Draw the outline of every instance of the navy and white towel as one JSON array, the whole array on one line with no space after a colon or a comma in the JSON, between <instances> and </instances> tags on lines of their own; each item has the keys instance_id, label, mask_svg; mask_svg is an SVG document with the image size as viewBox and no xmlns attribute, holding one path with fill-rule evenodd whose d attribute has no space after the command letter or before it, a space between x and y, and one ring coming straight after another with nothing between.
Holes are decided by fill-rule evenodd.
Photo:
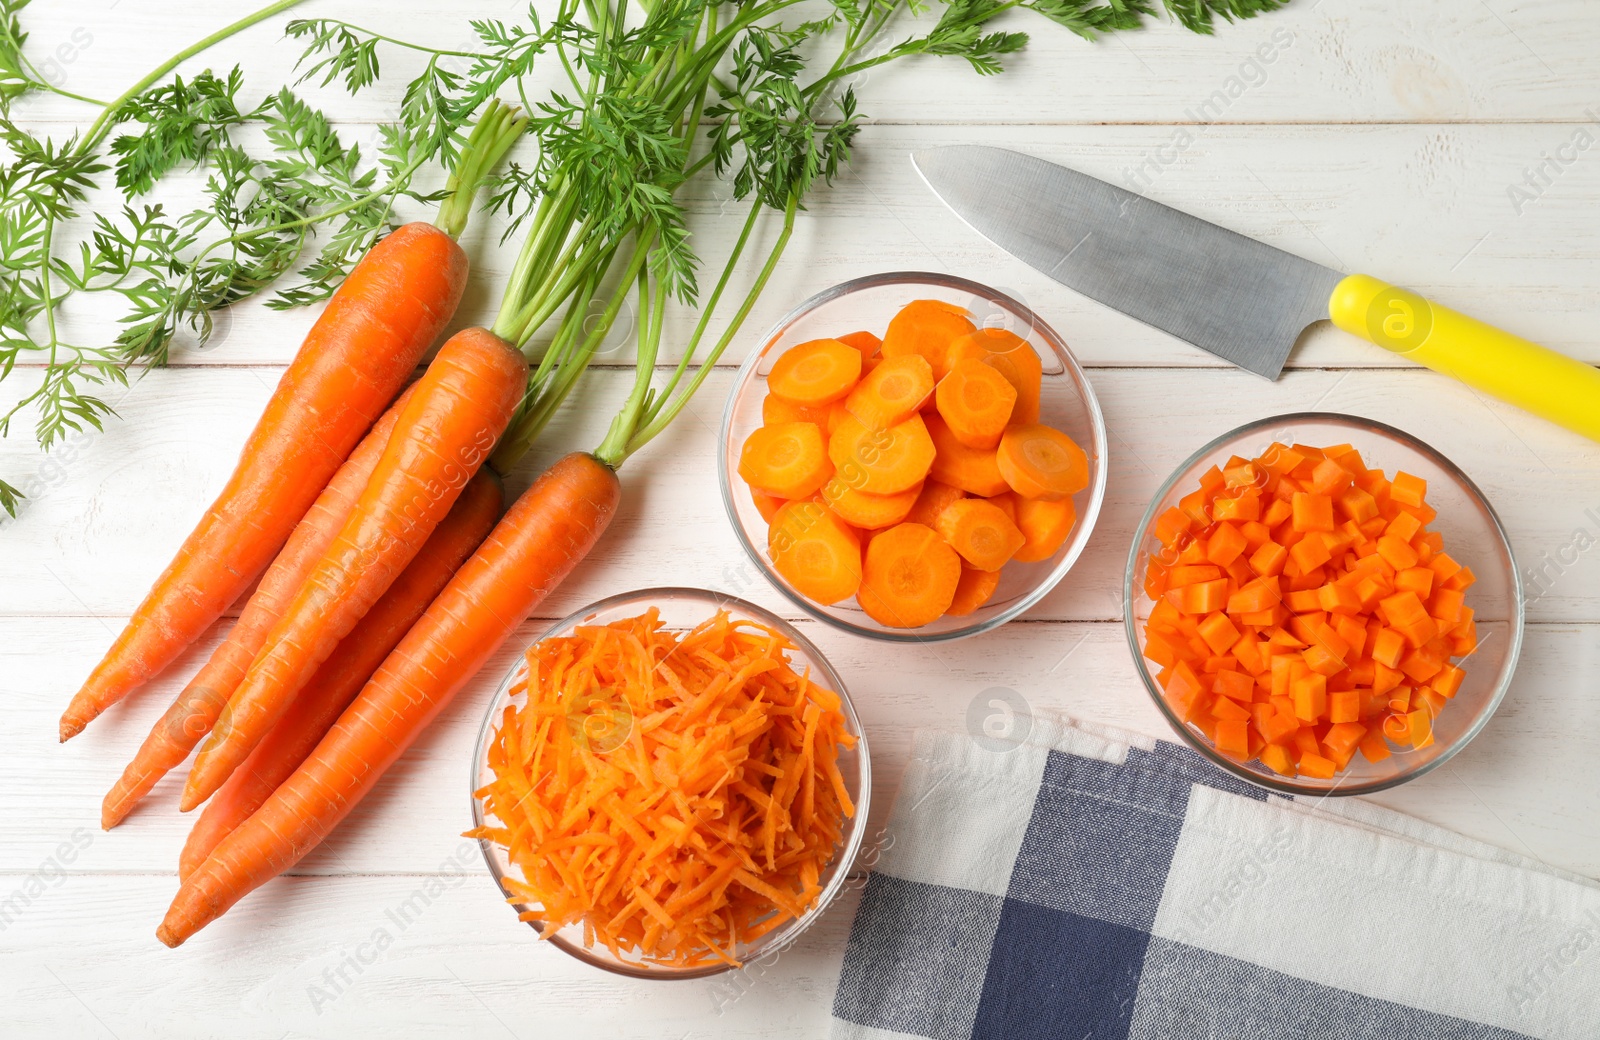
<instances>
[{"instance_id":1,"label":"navy and white towel","mask_svg":"<svg viewBox=\"0 0 1600 1040\"><path fill-rule=\"evenodd\" d=\"M879 854L856 915L834 1003L833 1040L1458 1040L1600 1040L1600 887L1594 882L1355 799L1271 798L1175 745L1084 723L1035 719L1025 741L1001 745L960 734L920 733Z\"/></svg>"}]
</instances>

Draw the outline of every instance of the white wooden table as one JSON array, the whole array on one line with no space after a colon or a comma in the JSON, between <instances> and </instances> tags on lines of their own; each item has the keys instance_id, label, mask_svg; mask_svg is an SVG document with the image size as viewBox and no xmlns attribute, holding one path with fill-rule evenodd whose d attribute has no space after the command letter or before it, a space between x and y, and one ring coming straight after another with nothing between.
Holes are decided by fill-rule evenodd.
<instances>
[{"instance_id":1,"label":"white wooden table","mask_svg":"<svg viewBox=\"0 0 1600 1040\"><path fill-rule=\"evenodd\" d=\"M1471 835L1600 878L1600 448L1321 326L1305 337L1282 380L1270 385L1067 291L974 237L921 186L905 159L909 148L953 142L1009 144L1116 180L1141 167L1149 194L1319 261L1388 277L1594 363L1600 360L1600 67L1593 57L1600 8L1587 0L1296 0L1289 10L1200 39L1168 27L1091 46L1033 17L1034 44L1007 75L982 80L946 60L889 67L860 87L868 125L851 170L811 202L778 277L750 320L751 336L796 301L845 277L896 269L950 271L1009 288L1061 329L1088 367L1112 433L1111 483L1100 525L1076 571L1027 618L981 638L926 648L883 647L812 624L807 629L848 679L873 741L878 821L893 796L914 725L960 727L973 698L993 685L1016 688L1032 705L1158 734L1164 731L1128 660L1116 590L1133 523L1159 481L1198 444L1252 416L1319 407L1370 416L1414 432L1452 456L1489 494L1508 525L1525 570L1540 572L1518 679L1489 729L1447 767L1377 800ZM327 844L176 952L152 936L175 885L174 863L186 829L171 776L122 828L100 832L99 800L166 701L220 638L215 630L170 675L63 747L54 739L58 713L230 471L239 446L313 315L244 307L207 352L185 352L114 400L124 419L41 460L22 433L0 444L0 475L33 480L25 515L0 536L0 1033L8 1037L219 1037L481 1036L602 1038L820 1037L855 901L848 897L777 963L717 982L646 984L600 974L543 945L504 908L467 840L467 756L486 700L511 652L478 678ZM794 614L743 559L717 497L714 430L730 371L710 379L692 413L625 470L625 507L602 546L523 630L615 591L662 584L704 584ZM152 0L39 2L26 12L36 54L57 54L71 90L112 96L168 53L226 20L225 8ZM401 36L437 40L471 15L515 16L518 5L319 0L296 13L342 15ZM515 491L558 452L595 445L626 379L626 356L608 356L514 479ZM283 83L297 47L277 42L275 24L227 44L211 64L245 61L257 92ZM458 321L483 321L509 260L482 218L466 236L479 278ZM695 187L693 228L714 255L732 233L722 185ZM318 95L359 138L395 99L391 89L352 100ZM49 99L22 110L30 127L65 135L77 110ZM36 373L20 371L0 389L4 404ZM1548 157L1546 184L1524 178Z\"/></svg>"}]
</instances>

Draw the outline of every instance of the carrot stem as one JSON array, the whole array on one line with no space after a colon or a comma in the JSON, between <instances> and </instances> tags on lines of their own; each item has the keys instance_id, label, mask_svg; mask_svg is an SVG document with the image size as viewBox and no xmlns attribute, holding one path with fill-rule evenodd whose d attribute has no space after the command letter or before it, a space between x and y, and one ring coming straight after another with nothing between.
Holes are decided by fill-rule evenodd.
<instances>
[{"instance_id":1,"label":"carrot stem","mask_svg":"<svg viewBox=\"0 0 1600 1040\"><path fill-rule=\"evenodd\" d=\"M490 98L472 131L447 182L448 196L441 204L435 224L453 239L457 239L465 228L481 181L496 165L522 134L528 119L514 107L505 105L496 98Z\"/></svg>"}]
</instances>

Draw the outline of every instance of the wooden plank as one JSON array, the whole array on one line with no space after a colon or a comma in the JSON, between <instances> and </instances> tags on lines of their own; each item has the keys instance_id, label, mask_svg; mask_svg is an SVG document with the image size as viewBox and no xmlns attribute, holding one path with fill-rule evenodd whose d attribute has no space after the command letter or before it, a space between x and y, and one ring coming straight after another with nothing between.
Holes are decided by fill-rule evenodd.
<instances>
[{"instance_id":1,"label":"wooden plank","mask_svg":"<svg viewBox=\"0 0 1600 1040\"><path fill-rule=\"evenodd\" d=\"M54 743L56 721L78 678L105 644L106 632L95 618L0 618L0 681L13 723L0 730L0 814L8 839L0 849L0 875L26 876L83 827L93 840L69 868L75 873L171 873L189 823L173 810L182 776L169 777L125 824L106 835L97 830L100 799L179 684L167 679L109 713L64 747ZM902 646L866 641L809 622L803 627L845 679L868 735L875 783L868 835L879 833L906 762L912 730L920 726L968 732L992 716L996 688L1017 691L1034 712L1058 712L1159 736L1170 734L1134 671L1121 624L1019 622L963 643ZM1517 677L1499 713L1480 737L1449 765L1375 799L1394 808L1581 873L1600 878L1600 791L1585 781L1600 750L1600 707L1581 678L1600 670L1600 629L1593 625L1530 625ZM330 840L295 868L305 874L430 874L455 853L470 819L467 787L470 761L486 704L523 644L536 638L543 624L531 622L462 693ZM469 856L459 869L481 872L479 860Z\"/></svg>"},{"instance_id":2,"label":"wooden plank","mask_svg":"<svg viewBox=\"0 0 1600 1040\"><path fill-rule=\"evenodd\" d=\"M1529 581L1530 617L1550 621L1600 620L1600 494L1591 480L1600 446L1483 398L1447 379L1422 371L1299 371L1271 384L1236 370L1098 370L1092 376L1110 431L1111 477L1101 520L1074 572L1032 612L1036 618L1087 620L1120 617L1122 576L1132 532L1160 483L1196 448L1247 419L1305 410L1341 411L1389 422L1438 446L1478 482L1504 519ZM156 371L137 383L117 407L125 419L41 462L18 437L0 443L0 472L34 495L19 520L4 528L9 551L0 558L0 614L120 614L131 612L224 482L278 372L267 368ZM546 610L558 616L604 595L649 584L710 585L792 615L797 612L771 588L741 550L721 505L715 466L721 411L732 373L718 372L679 423L624 469L625 500L603 547L552 597ZM592 373L531 458L515 469L508 484L515 494L561 452L597 445L630 376L620 369Z\"/></svg>"},{"instance_id":3,"label":"wooden plank","mask_svg":"<svg viewBox=\"0 0 1600 1040\"><path fill-rule=\"evenodd\" d=\"M1297 0L1285 9L1257 20L1218 26L1215 38L1199 38L1168 23L1092 45L1037 16L1020 13L1004 26L1031 33L1032 43L1004 77L977 77L956 59L914 59L874 71L856 84L870 117L891 121L1028 124L1195 121L1196 116L1233 122L1369 122L1576 119L1600 98L1600 76L1588 47L1598 15L1584 0L1551 0L1536 6L1415 4L1399 9L1380 0ZM112 0L30 8L23 23L32 33L29 49L59 86L94 97L113 98L169 54L227 23L235 8L200 13L180 5L124 6ZM219 45L186 68L246 66L253 97L294 81L301 43L276 37L289 18L340 17L402 39L451 50L474 50L468 18L522 19L523 1L483 0L453 6L444 22L432 8L351 0L333 11L304 7ZM325 93L333 110L371 119L392 106L421 61L391 49L383 53L386 81L353 100L334 87ZM26 116L72 118L84 107L61 98L30 100ZM907 22L885 36L889 43L911 35ZM557 69L535 73L535 85L554 83ZM553 5L542 0L537 5L548 17Z\"/></svg>"},{"instance_id":4,"label":"wooden plank","mask_svg":"<svg viewBox=\"0 0 1600 1040\"><path fill-rule=\"evenodd\" d=\"M849 278L895 270L934 271L971 277L1020 298L1063 334L1083 363L1097 367L1227 367L1221 360L1066 289L977 236L930 193L905 157L919 148L964 142L1021 148L1125 185L1291 252L1342 270L1367 270L1589 362L1600 362L1592 287L1600 280L1600 232L1589 216L1600 202L1600 147L1577 151L1570 144L1580 131L1600 137L1600 126L1500 123L1485 125L1317 126L1288 131L1270 126L1037 126L1025 132L998 126L870 126L860 135L852 166L808 202L774 285L759 300L723 360L730 366L743 359L771 326L800 301ZM315 316L311 311L273 312L256 300L219 315L217 331L204 351L180 341L172 356L176 365L286 364ZM492 323L517 241L500 246L504 221L479 213L463 238L475 275L455 324ZM725 182L699 178L683 190L696 251L708 260L728 255L743 209ZM1321 322L1304 335L1289 362L1293 367L1409 367L1406 362ZM1511 196L1543 157L1561 149L1575 158L1535 197ZM666 360L676 361L699 315L674 305L665 339ZM603 354L610 363L631 359L634 325L631 300ZM66 330L105 329L118 316L97 302L70 315ZM162 190L174 205L192 197L200 178L176 176ZM725 315L748 288L760 264L749 263L731 281ZM402 216L426 220L432 210L407 203ZM726 326L718 317L709 328L712 343ZM776 225L770 219L760 233L769 244ZM701 279L711 283L721 261ZM38 378L19 370L20 383Z\"/></svg>"}]
</instances>

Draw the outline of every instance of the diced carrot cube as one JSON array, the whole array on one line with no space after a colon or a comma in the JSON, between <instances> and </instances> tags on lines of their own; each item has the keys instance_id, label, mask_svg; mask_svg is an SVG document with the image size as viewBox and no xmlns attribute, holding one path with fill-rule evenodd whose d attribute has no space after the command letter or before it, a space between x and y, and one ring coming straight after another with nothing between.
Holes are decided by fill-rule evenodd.
<instances>
[{"instance_id":1,"label":"diced carrot cube","mask_svg":"<svg viewBox=\"0 0 1600 1040\"><path fill-rule=\"evenodd\" d=\"M1346 663L1342 657L1335 656L1328 648L1320 644L1314 644L1302 652L1302 658L1313 672L1324 677L1331 676L1345 669Z\"/></svg>"},{"instance_id":2,"label":"diced carrot cube","mask_svg":"<svg viewBox=\"0 0 1600 1040\"><path fill-rule=\"evenodd\" d=\"M1395 591L1412 591L1420 598L1426 600L1430 596L1435 575L1429 567L1418 566L1400 570L1394 581Z\"/></svg>"},{"instance_id":3,"label":"diced carrot cube","mask_svg":"<svg viewBox=\"0 0 1600 1040\"><path fill-rule=\"evenodd\" d=\"M1337 497L1340 510L1347 520L1359 525L1380 515L1377 503L1372 495L1358 487L1349 487Z\"/></svg>"},{"instance_id":4,"label":"diced carrot cube","mask_svg":"<svg viewBox=\"0 0 1600 1040\"><path fill-rule=\"evenodd\" d=\"M1163 512L1156 522L1153 532L1163 545L1171 547L1194 527L1194 521L1182 510L1175 506Z\"/></svg>"},{"instance_id":5,"label":"diced carrot cube","mask_svg":"<svg viewBox=\"0 0 1600 1040\"><path fill-rule=\"evenodd\" d=\"M1218 721L1216 728L1216 745L1219 751L1242 758L1248 754L1248 722L1244 720L1227 719Z\"/></svg>"},{"instance_id":6,"label":"diced carrot cube","mask_svg":"<svg viewBox=\"0 0 1600 1040\"><path fill-rule=\"evenodd\" d=\"M1290 549L1290 557L1303 573L1319 568L1332 559L1332 551L1321 531L1311 531Z\"/></svg>"},{"instance_id":7,"label":"diced carrot cube","mask_svg":"<svg viewBox=\"0 0 1600 1040\"><path fill-rule=\"evenodd\" d=\"M1248 545L1236 526L1224 522L1217 525L1206 546L1206 557L1211 563L1225 567L1238 558Z\"/></svg>"},{"instance_id":8,"label":"diced carrot cube","mask_svg":"<svg viewBox=\"0 0 1600 1040\"><path fill-rule=\"evenodd\" d=\"M1422 525L1414 514L1403 512L1398 512L1389 521L1383 533L1394 537L1408 544L1420 532Z\"/></svg>"},{"instance_id":9,"label":"diced carrot cube","mask_svg":"<svg viewBox=\"0 0 1600 1040\"><path fill-rule=\"evenodd\" d=\"M1347 762L1361 739L1367 732L1367 728L1356 721L1351 720L1332 724L1322 739L1323 746Z\"/></svg>"},{"instance_id":10,"label":"diced carrot cube","mask_svg":"<svg viewBox=\"0 0 1600 1040\"><path fill-rule=\"evenodd\" d=\"M1410 651L1402 660L1400 670L1417 684L1427 683L1442 668L1442 662L1421 648Z\"/></svg>"},{"instance_id":11,"label":"diced carrot cube","mask_svg":"<svg viewBox=\"0 0 1600 1040\"><path fill-rule=\"evenodd\" d=\"M1329 720L1334 723L1353 723L1360 719L1360 694L1356 689L1332 692L1329 696Z\"/></svg>"},{"instance_id":12,"label":"diced carrot cube","mask_svg":"<svg viewBox=\"0 0 1600 1040\"><path fill-rule=\"evenodd\" d=\"M1334 583L1330 583L1321 587L1318 591L1321 609L1331 612L1353 615L1359 612L1362 608L1361 598L1356 592L1344 586Z\"/></svg>"},{"instance_id":13,"label":"diced carrot cube","mask_svg":"<svg viewBox=\"0 0 1600 1040\"><path fill-rule=\"evenodd\" d=\"M1319 754L1313 753L1306 753L1301 755L1298 765L1299 771L1304 775L1321 779L1331 779L1337 771L1337 766L1333 761Z\"/></svg>"},{"instance_id":14,"label":"diced carrot cube","mask_svg":"<svg viewBox=\"0 0 1600 1040\"><path fill-rule=\"evenodd\" d=\"M1213 502L1212 515L1217 521L1257 521L1260 516L1260 492L1253 488L1236 496L1219 497Z\"/></svg>"},{"instance_id":15,"label":"diced carrot cube","mask_svg":"<svg viewBox=\"0 0 1600 1040\"><path fill-rule=\"evenodd\" d=\"M1292 513L1292 508L1288 501L1278 498L1271 503L1261 518L1261 522L1270 528L1275 528L1291 517Z\"/></svg>"},{"instance_id":16,"label":"diced carrot cube","mask_svg":"<svg viewBox=\"0 0 1600 1040\"><path fill-rule=\"evenodd\" d=\"M1476 580L1475 575L1470 567L1463 566L1460 571L1440 583L1442 588L1454 590L1464 590L1472 585Z\"/></svg>"},{"instance_id":17,"label":"diced carrot cube","mask_svg":"<svg viewBox=\"0 0 1600 1040\"><path fill-rule=\"evenodd\" d=\"M1391 628L1384 628L1373 638L1372 657L1380 663L1392 669L1398 668L1405 648L1405 640L1398 632Z\"/></svg>"},{"instance_id":18,"label":"diced carrot cube","mask_svg":"<svg viewBox=\"0 0 1600 1040\"><path fill-rule=\"evenodd\" d=\"M1292 524L1295 530L1303 532L1318 531L1330 531L1334 530L1333 501L1328 495L1309 492L1296 492L1291 500Z\"/></svg>"},{"instance_id":19,"label":"diced carrot cube","mask_svg":"<svg viewBox=\"0 0 1600 1040\"><path fill-rule=\"evenodd\" d=\"M1397 668L1393 668L1374 659L1374 673L1372 681L1374 693L1387 693L1400 685L1404 676Z\"/></svg>"},{"instance_id":20,"label":"diced carrot cube","mask_svg":"<svg viewBox=\"0 0 1600 1040\"><path fill-rule=\"evenodd\" d=\"M1418 749L1426 747L1433 743L1432 729L1432 717L1429 711L1425 709L1419 709L1406 714L1410 738L1409 742L1413 747Z\"/></svg>"},{"instance_id":21,"label":"diced carrot cube","mask_svg":"<svg viewBox=\"0 0 1600 1040\"><path fill-rule=\"evenodd\" d=\"M1418 620L1404 625L1395 626L1405 637L1409 645L1414 648L1423 646L1432 641L1439 633L1438 623L1430 616L1425 616Z\"/></svg>"},{"instance_id":22,"label":"diced carrot cube","mask_svg":"<svg viewBox=\"0 0 1600 1040\"><path fill-rule=\"evenodd\" d=\"M1428 566L1433 570L1437 582L1441 584L1447 581L1462 569L1461 565L1447 554L1441 551L1435 554Z\"/></svg>"},{"instance_id":23,"label":"diced carrot cube","mask_svg":"<svg viewBox=\"0 0 1600 1040\"><path fill-rule=\"evenodd\" d=\"M1199 712L1201 696L1206 690L1200 679L1186 661L1181 661L1172 668L1164 685L1164 689L1176 712L1183 721L1190 723Z\"/></svg>"},{"instance_id":24,"label":"diced carrot cube","mask_svg":"<svg viewBox=\"0 0 1600 1040\"><path fill-rule=\"evenodd\" d=\"M1293 680L1291 687L1291 695L1294 702L1295 716L1305 722L1316 722L1326 714L1327 706L1326 677L1320 674L1312 673Z\"/></svg>"},{"instance_id":25,"label":"diced carrot cube","mask_svg":"<svg viewBox=\"0 0 1600 1040\"><path fill-rule=\"evenodd\" d=\"M1217 580L1222 577L1222 571L1216 566L1208 563L1196 565L1179 565L1170 569L1168 580L1168 588L1180 588L1198 583Z\"/></svg>"},{"instance_id":26,"label":"diced carrot cube","mask_svg":"<svg viewBox=\"0 0 1600 1040\"><path fill-rule=\"evenodd\" d=\"M1213 683L1214 690L1224 698L1229 698L1244 703L1250 703L1256 686L1254 680L1250 675L1243 672L1231 670L1224 670L1216 673Z\"/></svg>"},{"instance_id":27,"label":"diced carrot cube","mask_svg":"<svg viewBox=\"0 0 1600 1040\"><path fill-rule=\"evenodd\" d=\"M1392 756L1392 753L1384 739L1381 731L1377 729L1370 730L1358 745L1363 756L1372 764L1377 764Z\"/></svg>"},{"instance_id":28,"label":"diced carrot cube","mask_svg":"<svg viewBox=\"0 0 1600 1040\"><path fill-rule=\"evenodd\" d=\"M1390 495L1395 502L1412 507L1423 507L1426 494L1427 481L1400 470L1391 482Z\"/></svg>"},{"instance_id":29,"label":"diced carrot cube","mask_svg":"<svg viewBox=\"0 0 1600 1040\"><path fill-rule=\"evenodd\" d=\"M1290 685L1292 677L1292 658L1285 656L1274 656L1270 665L1271 681L1270 689L1273 696L1288 696L1290 692Z\"/></svg>"},{"instance_id":30,"label":"diced carrot cube","mask_svg":"<svg viewBox=\"0 0 1600 1040\"><path fill-rule=\"evenodd\" d=\"M1301 725L1292 736L1293 743L1300 755L1313 754L1321 754L1321 748L1313 726Z\"/></svg>"},{"instance_id":31,"label":"diced carrot cube","mask_svg":"<svg viewBox=\"0 0 1600 1040\"><path fill-rule=\"evenodd\" d=\"M1300 614L1322 610L1321 598L1319 589L1292 590L1284 597L1284 601L1290 610Z\"/></svg>"},{"instance_id":32,"label":"diced carrot cube","mask_svg":"<svg viewBox=\"0 0 1600 1040\"><path fill-rule=\"evenodd\" d=\"M1270 744L1261 751L1259 758L1263 765L1280 775L1290 777L1295 776L1295 769L1289 758L1287 750L1276 744Z\"/></svg>"},{"instance_id":33,"label":"diced carrot cube","mask_svg":"<svg viewBox=\"0 0 1600 1040\"><path fill-rule=\"evenodd\" d=\"M1217 696L1211 702L1209 710L1214 718L1220 720L1246 720L1251 716L1248 708L1236 701L1227 697Z\"/></svg>"},{"instance_id":34,"label":"diced carrot cube","mask_svg":"<svg viewBox=\"0 0 1600 1040\"><path fill-rule=\"evenodd\" d=\"M1442 588L1434 593L1428 605L1429 614L1443 623L1452 624L1458 623L1464 615L1464 605L1465 595L1461 590Z\"/></svg>"},{"instance_id":35,"label":"diced carrot cube","mask_svg":"<svg viewBox=\"0 0 1600 1040\"><path fill-rule=\"evenodd\" d=\"M1264 543L1253 552L1249 560L1250 566L1259 576L1275 576L1281 573L1289 554L1289 550L1277 543L1269 541Z\"/></svg>"},{"instance_id":36,"label":"diced carrot cube","mask_svg":"<svg viewBox=\"0 0 1600 1040\"><path fill-rule=\"evenodd\" d=\"M1336 496L1351 485L1352 479L1351 473L1335 460L1325 458L1314 466L1310 475L1309 486L1311 491L1324 496Z\"/></svg>"},{"instance_id":37,"label":"diced carrot cube","mask_svg":"<svg viewBox=\"0 0 1600 1040\"><path fill-rule=\"evenodd\" d=\"M1240 632L1224 613L1217 612L1209 615L1200 623L1199 629L1201 637L1212 650L1219 654L1230 648L1239 637Z\"/></svg>"},{"instance_id":38,"label":"diced carrot cube","mask_svg":"<svg viewBox=\"0 0 1600 1040\"><path fill-rule=\"evenodd\" d=\"M1465 676L1465 670L1456 665L1447 663L1433 677L1430 684L1439 694L1446 698L1453 698L1459 690Z\"/></svg>"},{"instance_id":39,"label":"diced carrot cube","mask_svg":"<svg viewBox=\"0 0 1600 1040\"><path fill-rule=\"evenodd\" d=\"M1379 608L1391 627L1400 628L1407 624L1416 622L1429 616L1420 599L1413 592L1398 592L1380 601Z\"/></svg>"},{"instance_id":40,"label":"diced carrot cube","mask_svg":"<svg viewBox=\"0 0 1600 1040\"><path fill-rule=\"evenodd\" d=\"M1409 543L1391 534L1385 534L1378 539L1378 554L1399 572L1416 566L1418 559L1416 551Z\"/></svg>"}]
</instances>

